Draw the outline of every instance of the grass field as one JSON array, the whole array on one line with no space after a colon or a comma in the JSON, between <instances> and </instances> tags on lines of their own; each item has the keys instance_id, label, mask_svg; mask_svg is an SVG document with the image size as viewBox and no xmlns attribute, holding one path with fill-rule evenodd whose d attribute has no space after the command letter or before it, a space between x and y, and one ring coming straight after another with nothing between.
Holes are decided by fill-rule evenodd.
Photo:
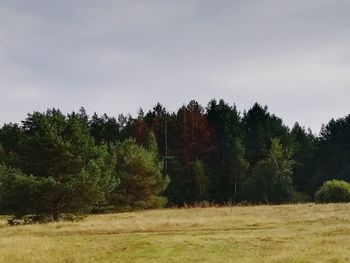
<instances>
[{"instance_id":1,"label":"grass field","mask_svg":"<svg viewBox=\"0 0 350 263\"><path fill-rule=\"evenodd\" d=\"M322 205L306 204L300 205L238 207L177 209L169 209L105 215L93 215L79 222L61 222L41 225L7 226L5 220L0 221L0 262L189 262L320 262L350 262L350 204L338 204Z\"/></svg>"}]
</instances>

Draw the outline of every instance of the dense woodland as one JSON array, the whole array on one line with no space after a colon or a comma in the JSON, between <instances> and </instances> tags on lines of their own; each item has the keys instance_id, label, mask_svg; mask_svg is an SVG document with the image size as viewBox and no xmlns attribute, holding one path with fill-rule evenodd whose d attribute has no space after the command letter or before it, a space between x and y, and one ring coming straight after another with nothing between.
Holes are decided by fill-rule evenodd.
<instances>
[{"instance_id":1,"label":"dense woodland","mask_svg":"<svg viewBox=\"0 0 350 263\"><path fill-rule=\"evenodd\" d=\"M84 109L65 115L57 109L50 109L43 113L37 112L29 114L21 124L6 123L0 130L0 205L1 213L13 215L16 219L31 214L40 219L49 217L56 220L63 214L130 210L168 206L179 206L205 201L222 204L229 203L266 203L273 204L312 201L317 190L325 181L332 179L350 180L350 116L331 121L322 127L318 137L297 123L291 128L287 127L280 118L269 112L267 107L256 104L243 113L224 101L211 100L205 108L193 100L175 112L168 112L160 103L147 113L140 109L137 117L128 115L110 116L105 114L88 116Z\"/></svg>"}]
</instances>

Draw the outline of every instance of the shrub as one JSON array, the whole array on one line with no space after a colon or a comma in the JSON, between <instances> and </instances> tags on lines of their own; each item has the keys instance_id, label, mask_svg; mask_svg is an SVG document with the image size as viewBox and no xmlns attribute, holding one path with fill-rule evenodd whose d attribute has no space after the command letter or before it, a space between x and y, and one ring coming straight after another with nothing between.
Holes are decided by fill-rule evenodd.
<instances>
[{"instance_id":1,"label":"shrub","mask_svg":"<svg viewBox=\"0 0 350 263\"><path fill-rule=\"evenodd\" d=\"M326 181L319 189L316 193L315 196L315 201L318 203L329 203L346 202L350 202L350 183L344 181L338 180L332 180L330 181Z\"/></svg>"}]
</instances>

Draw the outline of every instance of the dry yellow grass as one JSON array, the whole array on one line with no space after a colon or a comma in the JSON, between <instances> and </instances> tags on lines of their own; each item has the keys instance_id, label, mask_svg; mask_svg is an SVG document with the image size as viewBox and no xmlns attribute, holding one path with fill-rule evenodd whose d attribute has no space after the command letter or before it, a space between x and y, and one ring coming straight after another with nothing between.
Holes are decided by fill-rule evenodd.
<instances>
[{"instance_id":1,"label":"dry yellow grass","mask_svg":"<svg viewBox=\"0 0 350 263\"><path fill-rule=\"evenodd\" d=\"M93 215L80 222L61 222L43 225L7 226L5 220L0 222L0 262L189 262L299 262L350 262L350 204L336 204L324 205L306 204L301 205L207 208L177 209L169 209L105 215Z\"/></svg>"}]
</instances>

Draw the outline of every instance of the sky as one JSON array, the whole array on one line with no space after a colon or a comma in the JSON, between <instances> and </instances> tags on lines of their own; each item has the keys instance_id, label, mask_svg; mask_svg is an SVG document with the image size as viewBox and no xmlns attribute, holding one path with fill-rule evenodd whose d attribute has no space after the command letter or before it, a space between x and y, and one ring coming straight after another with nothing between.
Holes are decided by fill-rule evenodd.
<instances>
[{"instance_id":1,"label":"sky","mask_svg":"<svg viewBox=\"0 0 350 263\"><path fill-rule=\"evenodd\" d=\"M112 115L135 113L141 107L146 111L150 109L159 101L169 110L174 111L193 98L204 106L213 98L222 98L230 104L236 104L241 111L248 109L256 102L269 106L270 111L283 119L291 127L296 121L318 133L322 123L350 114L350 0L185 0L98 0L63 0L59 1L35 0L1 0L0 5L0 123L22 121L28 112L45 110L54 106L67 113L84 106L88 113L105 113Z\"/></svg>"}]
</instances>

